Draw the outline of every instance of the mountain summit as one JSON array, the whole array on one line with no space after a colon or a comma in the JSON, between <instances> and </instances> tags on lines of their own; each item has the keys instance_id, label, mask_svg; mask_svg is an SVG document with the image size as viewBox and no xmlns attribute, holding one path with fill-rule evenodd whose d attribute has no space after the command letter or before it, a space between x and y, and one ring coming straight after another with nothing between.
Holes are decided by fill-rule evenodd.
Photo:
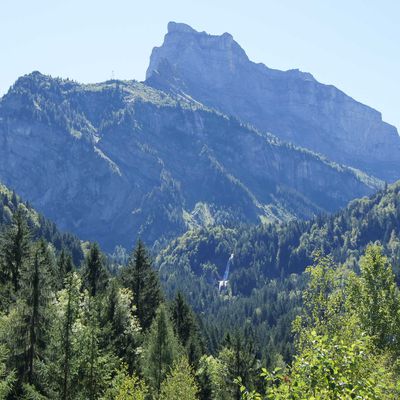
<instances>
[{"instance_id":1,"label":"mountain summit","mask_svg":"<svg viewBox=\"0 0 400 400\"><path fill-rule=\"evenodd\" d=\"M387 181L393 181L400 178L400 139L396 128L382 121L380 112L358 102L333 86L321 84L310 74L298 70L280 71L250 61L245 52L229 33L218 36L196 31L186 24L170 22L163 45L153 49L146 77L146 83L154 87L168 92L187 96L229 115L233 115L263 131L268 131L284 140L320 153L337 162L358 168Z\"/></svg>"}]
</instances>

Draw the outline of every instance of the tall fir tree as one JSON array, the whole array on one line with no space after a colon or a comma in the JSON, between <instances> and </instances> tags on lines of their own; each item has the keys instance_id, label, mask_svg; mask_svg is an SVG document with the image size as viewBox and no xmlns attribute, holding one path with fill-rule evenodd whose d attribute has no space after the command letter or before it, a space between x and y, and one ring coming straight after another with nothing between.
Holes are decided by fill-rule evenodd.
<instances>
[{"instance_id":1,"label":"tall fir tree","mask_svg":"<svg viewBox=\"0 0 400 400\"><path fill-rule=\"evenodd\" d=\"M83 274L83 282L88 291L90 295L94 297L100 292L104 291L107 283L107 272L104 263L103 256L97 243L93 243L90 247L89 251L85 259Z\"/></svg>"},{"instance_id":2,"label":"tall fir tree","mask_svg":"<svg viewBox=\"0 0 400 400\"><path fill-rule=\"evenodd\" d=\"M161 384L175 361L181 352L178 340L175 336L167 310L165 306L161 305L157 311L156 316L151 326L147 340L145 351L145 374L152 387L157 399L160 396Z\"/></svg>"},{"instance_id":3,"label":"tall fir tree","mask_svg":"<svg viewBox=\"0 0 400 400\"><path fill-rule=\"evenodd\" d=\"M1 279L3 284L10 280L15 294L20 288L21 272L30 255L30 244L31 234L23 212L21 208L17 208L13 215L11 224L1 236L0 255Z\"/></svg>"},{"instance_id":4,"label":"tall fir tree","mask_svg":"<svg viewBox=\"0 0 400 400\"><path fill-rule=\"evenodd\" d=\"M134 308L132 305L132 293L130 289L119 287L116 279L112 279L108 287L103 300L102 313L102 333L101 337L105 347L108 346L126 364L128 373L138 372L140 368L140 346L143 341L139 322L137 318L134 314Z\"/></svg>"},{"instance_id":5,"label":"tall fir tree","mask_svg":"<svg viewBox=\"0 0 400 400\"><path fill-rule=\"evenodd\" d=\"M79 370L78 392L80 393L80 398L84 398L90 400L95 400L100 398L112 381L112 377L119 364L119 359L112 351L112 349L104 347L101 342L101 325L99 320L101 313L100 309L102 305L102 297L87 295L87 291L84 300L84 310L82 320L82 329L80 335L80 341L79 362L78 366Z\"/></svg>"},{"instance_id":6,"label":"tall fir tree","mask_svg":"<svg viewBox=\"0 0 400 400\"><path fill-rule=\"evenodd\" d=\"M74 271L74 267L71 254L70 254L63 248L60 253L57 260L57 285L59 289L63 288L66 282L66 277L73 269Z\"/></svg>"},{"instance_id":7,"label":"tall fir tree","mask_svg":"<svg viewBox=\"0 0 400 400\"><path fill-rule=\"evenodd\" d=\"M136 314L138 317L141 327L145 330L149 328L151 324L162 299L162 294L158 274L154 269L149 255L142 241L139 240L135 249L131 255L127 266L122 273L121 279L124 286L132 290L133 294L133 303L136 308Z\"/></svg>"},{"instance_id":8,"label":"tall fir tree","mask_svg":"<svg viewBox=\"0 0 400 400\"><path fill-rule=\"evenodd\" d=\"M8 365L16 371L17 377L15 388L15 396L21 396L23 385L28 384L41 386L41 377L38 371L38 367L42 360L48 340L48 331L50 324L50 317L49 308L51 295L52 267L49 263L51 259L46 242L40 241L31 245L32 255L28 262L24 263L21 271L20 282L20 289L17 297L5 319L2 323L2 341L7 344L9 355Z\"/></svg>"},{"instance_id":9,"label":"tall fir tree","mask_svg":"<svg viewBox=\"0 0 400 400\"><path fill-rule=\"evenodd\" d=\"M49 317L47 307L50 300L50 294L53 278L51 274L53 270L49 253L46 242L41 240L34 245L32 263L22 272L22 297L25 300L27 308L27 326L28 338L26 360L26 365L27 383L31 384L35 384L35 360L41 358L46 345L46 340L47 330L49 326Z\"/></svg>"},{"instance_id":10,"label":"tall fir tree","mask_svg":"<svg viewBox=\"0 0 400 400\"><path fill-rule=\"evenodd\" d=\"M199 327L194 313L189 305L185 300L182 293L178 292L174 300L171 305L171 315L175 332L181 344L186 350L190 364L197 367L197 363L202 354L202 350L201 339L199 331Z\"/></svg>"},{"instance_id":11,"label":"tall fir tree","mask_svg":"<svg viewBox=\"0 0 400 400\"><path fill-rule=\"evenodd\" d=\"M49 344L45 353L45 362L43 368L43 373L48 384L47 391L50 398L59 398L63 400L71 400L76 394L78 378L78 366L81 326L80 321L82 310L81 280L79 276L76 272L69 272L65 278L64 288L57 293L54 308L54 315L49 334Z\"/></svg>"}]
</instances>

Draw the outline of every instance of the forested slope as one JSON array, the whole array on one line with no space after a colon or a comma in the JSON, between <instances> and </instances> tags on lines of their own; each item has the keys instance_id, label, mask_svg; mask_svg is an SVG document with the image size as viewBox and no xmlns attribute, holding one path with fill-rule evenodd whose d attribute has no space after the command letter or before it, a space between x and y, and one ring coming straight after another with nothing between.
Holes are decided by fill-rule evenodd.
<instances>
[{"instance_id":1,"label":"forested slope","mask_svg":"<svg viewBox=\"0 0 400 400\"><path fill-rule=\"evenodd\" d=\"M42 238L53 245L57 251L65 250L71 253L74 262L78 264L84 259L83 250L84 244L75 236L69 233L60 231L54 223L35 210L29 203L25 202L15 193L0 183L0 229L4 230L12 222L13 216L16 212L20 212L26 220L29 227L33 239L37 239Z\"/></svg>"},{"instance_id":2,"label":"forested slope","mask_svg":"<svg viewBox=\"0 0 400 400\"><path fill-rule=\"evenodd\" d=\"M333 215L322 215L309 221L292 221L288 223L247 226L229 229L221 227L191 231L171 243L157 258L157 263L162 270L174 265L181 271L186 269L199 276L203 274L210 275L210 271L215 271L214 278L221 276L230 255L234 254L231 270L231 286L236 293L249 294L253 288L264 284L265 279L284 277L292 273L301 273L312 263L314 255L318 252L325 255L331 255L336 262L352 264L356 261L370 242L379 241L384 247L386 253L393 261L396 272L400 254L399 230L400 226L400 183L398 182L371 196L352 201L347 207Z\"/></svg>"}]
</instances>

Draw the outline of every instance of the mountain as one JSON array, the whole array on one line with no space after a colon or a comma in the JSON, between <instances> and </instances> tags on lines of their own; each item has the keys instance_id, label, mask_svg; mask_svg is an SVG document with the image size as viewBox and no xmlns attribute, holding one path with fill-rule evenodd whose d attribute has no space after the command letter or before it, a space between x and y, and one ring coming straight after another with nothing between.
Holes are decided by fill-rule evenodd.
<instances>
[{"instance_id":1,"label":"mountain","mask_svg":"<svg viewBox=\"0 0 400 400\"><path fill-rule=\"evenodd\" d=\"M23 201L19 196L4 185L0 183L0 232L4 231L7 226L11 224L14 214L18 209L22 212L29 227L32 235L32 239L36 240L40 238L53 245L56 251L59 252L63 249L70 253L75 264L78 265L83 261L84 256L83 252L85 244L79 240L76 236L66 232L62 232L56 225L34 209L29 203Z\"/></svg>"},{"instance_id":2,"label":"mountain","mask_svg":"<svg viewBox=\"0 0 400 400\"><path fill-rule=\"evenodd\" d=\"M261 133L231 118L186 98L172 96L141 83L116 81L84 85L69 80L55 79L35 72L19 79L0 102L0 179L62 228L75 233L84 240L97 240L109 251L119 244L129 247L139 235L149 243L178 235L195 226L286 220L296 217L307 218L319 213L336 211L351 199L368 194L380 187L381 183L356 170L333 163L311 152L281 142L273 136Z\"/></svg>"},{"instance_id":3,"label":"mountain","mask_svg":"<svg viewBox=\"0 0 400 400\"><path fill-rule=\"evenodd\" d=\"M207 278L211 282L220 279L226 267L227 260L233 255L230 267L230 284L234 293L248 295L257 287L262 288L270 279L286 277L293 273L300 274L313 262L315 254L330 255L336 263L345 263L353 269L369 243L380 241L394 268L398 280L400 283L400 181L373 195L353 201L342 210L332 215L320 216L308 221L291 221L287 223L232 228L216 227L190 231L170 243L157 257L157 264L167 280L190 275ZM194 288L187 286L180 289L190 291ZM180 283L169 283L174 287Z\"/></svg>"},{"instance_id":4,"label":"mountain","mask_svg":"<svg viewBox=\"0 0 400 400\"><path fill-rule=\"evenodd\" d=\"M322 154L334 161L357 168L387 181L392 182L400 178L400 139L396 128L382 121L382 117L379 112L354 100L333 86L321 84L310 74L298 70L280 71L250 61L245 52L229 33L218 36L209 35L204 32L197 32L188 25L171 22L162 46L153 49L145 81L153 87L191 98L228 115L233 115L263 131L270 132L282 139Z\"/></svg>"}]
</instances>

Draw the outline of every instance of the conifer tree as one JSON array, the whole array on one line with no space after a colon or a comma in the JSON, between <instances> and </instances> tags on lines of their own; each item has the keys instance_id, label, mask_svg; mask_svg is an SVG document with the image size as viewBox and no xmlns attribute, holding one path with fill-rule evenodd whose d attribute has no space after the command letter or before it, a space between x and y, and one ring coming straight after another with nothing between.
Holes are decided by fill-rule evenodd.
<instances>
[{"instance_id":1,"label":"conifer tree","mask_svg":"<svg viewBox=\"0 0 400 400\"><path fill-rule=\"evenodd\" d=\"M191 310L189 306L185 301L182 294L179 291L173 302L172 306L172 310L171 314L175 332L180 341L183 346L186 346L194 329L194 323L193 316Z\"/></svg>"},{"instance_id":2,"label":"conifer tree","mask_svg":"<svg viewBox=\"0 0 400 400\"><path fill-rule=\"evenodd\" d=\"M26 365L25 369L27 376L27 381L30 385L34 383L34 362L38 355L42 353L46 344L45 336L49 323L47 312L47 305L48 305L51 286L51 275L52 267L50 263L50 258L48 253L47 244L41 239L34 247L34 251L32 264L25 269L22 274L22 280L23 284L22 293L22 298L25 300L27 313L26 317L27 323L28 341L27 346Z\"/></svg>"},{"instance_id":3,"label":"conifer tree","mask_svg":"<svg viewBox=\"0 0 400 400\"><path fill-rule=\"evenodd\" d=\"M213 399L213 384L208 362L203 360L200 367L197 371L196 375L197 381L199 387L199 391L198 395L200 400L208 400Z\"/></svg>"},{"instance_id":4,"label":"conifer tree","mask_svg":"<svg viewBox=\"0 0 400 400\"><path fill-rule=\"evenodd\" d=\"M17 377L15 388L15 394L21 395L23 384L40 384L40 377L36 370L43 356L48 340L48 330L50 322L49 305L51 285L51 277L49 273L52 269L49 263L50 259L46 243L40 241L32 246L32 256L29 263L24 263L20 279L20 288L17 298L6 317L2 322L1 334L3 343L6 343L9 354L9 366L16 371Z\"/></svg>"},{"instance_id":5,"label":"conifer tree","mask_svg":"<svg viewBox=\"0 0 400 400\"><path fill-rule=\"evenodd\" d=\"M84 284L88 290L90 295L94 297L100 292L104 290L107 282L107 274L106 269L104 265L103 257L100 251L98 244L94 242L90 247L88 255L86 256L83 274Z\"/></svg>"},{"instance_id":6,"label":"conifer tree","mask_svg":"<svg viewBox=\"0 0 400 400\"><path fill-rule=\"evenodd\" d=\"M158 398L160 394L161 384L172 365L181 352L180 350L178 341L174 334L172 326L165 306L161 305L157 311L156 316L151 326L145 350L145 374Z\"/></svg>"},{"instance_id":7,"label":"conifer tree","mask_svg":"<svg viewBox=\"0 0 400 400\"><path fill-rule=\"evenodd\" d=\"M194 314L191 308L185 300L182 294L179 291L171 305L171 314L175 333L179 340L182 346L186 349L190 364L195 366L201 356L201 340L199 332L199 328Z\"/></svg>"},{"instance_id":8,"label":"conifer tree","mask_svg":"<svg viewBox=\"0 0 400 400\"><path fill-rule=\"evenodd\" d=\"M57 285L59 289L63 288L66 281L65 279L68 273L72 271L74 268L73 264L72 257L65 249L62 249L59 255L57 262L57 273L58 285Z\"/></svg>"},{"instance_id":9,"label":"conifer tree","mask_svg":"<svg viewBox=\"0 0 400 400\"><path fill-rule=\"evenodd\" d=\"M24 266L28 261L30 253L30 232L21 208L18 208L13 215L11 224L2 235L1 239L0 254L1 280L5 283L9 280L11 281L14 292L17 292L20 288L21 272Z\"/></svg>"},{"instance_id":10,"label":"conifer tree","mask_svg":"<svg viewBox=\"0 0 400 400\"><path fill-rule=\"evenodd\" d=\"M81 397L90 400L95 400L101 397L112 380L112 374L117 368L119 361L115 354L113 354L112 350L101 345L101 327L99 319L100 313L100 308L102 305L100 297L94 297L86 293L84 303L84 311L82 319L82 330L80 335L79 368L79 385L78 389Z\"/></svg>"},{"instance_id":11,"label":"conifer tree","mask_svg":"<svg viewBox=\"0 0 400 400\"><path fill-rule=\"evenodd\" d=\"M81 307L82 307L80 290L81 286L81 280L79 276L76 272L69 272L65 278L64 288L57 293L54 316L49 334L49 344L46 350L45 364L43 368L43 372L46 377L46 381L50 383L47 389L49 397L53 398L57 397L63 400L72 399L76 393L78 373L78 357L80 342L81 331L79 322L82 312Z\"/></svg>"},{"instance_id":12,"label":"conifer tree","mask_svg":"<svg viewBox=\"0 0 400 400\"><path fill-rule=\"evenodd\" d=\"M221 350L219 357L226 366L227 370L227 376L228 384L238 378L249 388L253 386L253 380L254 374L257 368L257 361L252 346L251 342L246 341L238 332L234 336L229 338L229 342L226 347ZM237 400L241 398L240 388L237 386L232 388L232 397Z\"/></svg>"},{"instance_id":13,"label":"conifer tree","mask_svg":"<svg viewBox=\"0 0 400 400\"><path fill-rule=\"evenodd\" d=\"M102 339L104 346L108 346L114 351L116 355L122 359L127 366L129 375L139 370L140 355L138 354L140 344L142 341L140 325L137 318L134 314L134 308L132 305L132 293L130 289L118 287L117 280L113 279L108 286L106 294L103 301L104 305L101 307L103 312L102 319Z\"/></svg>"},{"instance_id":14,"label":"conifer tree","mask_svg":"<svg viewBox=\"0 0 400 400\"><path fill-rule=\"evenodd\" d=\"M136 308L136 312L141 326L145 331L149 328L155 315L162 298L160 284L158 274L154 269L148 253L142 241L139 240L135 249L129 260L128 265L122 273L122 281L124 286L132 290L133 294L133 303Z\"/></svg>"}]
</instances>

